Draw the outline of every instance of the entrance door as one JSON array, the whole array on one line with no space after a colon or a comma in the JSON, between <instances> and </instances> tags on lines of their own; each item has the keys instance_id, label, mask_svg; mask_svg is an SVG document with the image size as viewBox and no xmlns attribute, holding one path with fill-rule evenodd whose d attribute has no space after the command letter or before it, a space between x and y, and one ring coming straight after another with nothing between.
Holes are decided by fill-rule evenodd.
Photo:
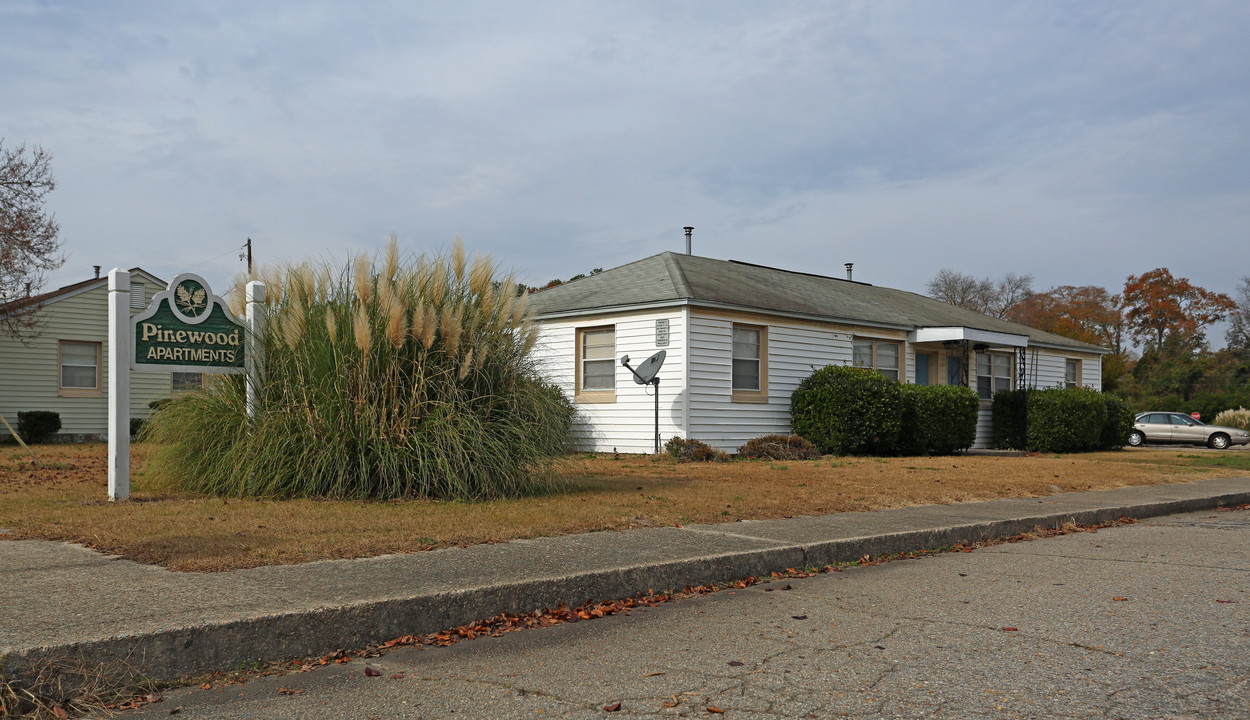
<instances>
[{"instance_id":1,"label":"entrance door","mask_svg":"<svg viewBox=\"0 0 1250 720\"><path fill-rule=\"evenodd\" d=\"M930 371L932 354L917 352L914 357L915 375L915 384L920 385L930 385Z\"/></svg>"}]
</instances>

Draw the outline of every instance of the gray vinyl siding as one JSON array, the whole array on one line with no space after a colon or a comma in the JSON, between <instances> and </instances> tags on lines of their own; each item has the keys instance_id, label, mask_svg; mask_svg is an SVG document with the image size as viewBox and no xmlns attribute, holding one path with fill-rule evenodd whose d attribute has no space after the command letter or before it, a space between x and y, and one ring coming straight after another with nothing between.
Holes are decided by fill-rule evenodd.
<instances>
[{"instance_id":1,"label":"gray vinyl siding","mask_svg":"<svg viewBox=\"0 0 1250 720\"><path fill-rule=\"evenodd\" d=\"M18 411L45 410L59 413L62 425L60 434L106 437L108 420L108 341L107 280L97 287L50 302L39 311L44 324L41 333L27 345L7 337L0 337L0 414L16 428ZM62 340L102 343L101 392L98 397L59 397L58 343ZM149 414L148 402L170 395L170 373L131 373L130 409L132 417L144 418ZM143 277L132 276L132 282L143 282L147 301L164 288ZM8 429L0 426L0 435L8 435Z\"/></svg>"},{"instance_id":2,"label":"gray vinyl siding","mask_svg":"<svg viewBox=\"0 0 1250 720\"><path fill-rule=\"evenodd\" d=\"M626 315L580 318L541 322L539 340L533 351L541 372L549 381L557 384L568 398L575 398L576 329L613 325L615 329L615 402L576 402L575 429L580 450L597 452L652 453L654 449L655 415L653 387L636 384L629 370L619 364L620 358L628 354L634 368L659 349L666 350L666 359L660 371L660 434L662 443L674 436L684 434L685 379L683 375L685 362L683 313L679 308ZM655 346L657 319L669 319L669 345L663 348Z\"/></svg>"}]
</instances>

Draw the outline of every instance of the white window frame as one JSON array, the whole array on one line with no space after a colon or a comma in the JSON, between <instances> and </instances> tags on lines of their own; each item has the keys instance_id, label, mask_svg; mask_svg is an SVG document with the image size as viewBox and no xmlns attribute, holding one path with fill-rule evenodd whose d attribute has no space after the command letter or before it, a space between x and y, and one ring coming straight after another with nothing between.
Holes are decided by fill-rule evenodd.
<instances>
[{"instance_id":1,"label":"white window frame","mask_svg":"<svg viewBox=\"0 0 1250 720\"><path fill-rule=\"evenodd\" d=\"M891 379L898 380L903 377L904 351L903 342L896 340L889 340L865 337L853 337L852 342L852 364L857 367L865 367L876 370ZM896 350L894 367L881 367L881 353L880 348L886 345L893 346ZM871 360L868 362L863 362L861 357L865 349L869 350Z\"/></svg>"},{"instance_id":2,"label":"white window frame","mask_svg":"<svg viewBox=\"0 0 1250 720\"><path fill-rule=\"evenodd\" d=\"M99 342L76 340L58 340L58 397L102 397L102 368L103 362L102 349L103 343ZM93 387L72 386L68 387L64 385L64 370L66 366L64 359L64 349L67 344L87 346L93 346L95 353L94 376L95 382ZM84 365L74 365L71 367L91 367Z\"/></svg>"},{"instance_id":3,"label":"white window frame","mask_svg":"<svg viewBox=\"0 0 1250 720\"><path fill-rule=\"evenodd\" d=\"M1065 358L1065 368L1064 387L1069 388L1080 387L1082 383L1082 363L1080 359L1070 358Z\"/></svg>"},{"instance_id":4,"label":"white window frame","mask_svg":"<svg viewBox=\"0 0 1250 720\"><path fill-rule=\"evenodd\" d=\"M1014 388L1015 363L1012 353L981 351L975 353L976 372L975 377L976 385L975 389L980 399L985 400L991 400L996 393L1002 390L1010 390ZM983 378L988 380L988 395L983 392L981 382ZM982 364L983 357L987 364L989 373L984 375ZM999 374L1004 364L1006 368L1006 375Z\"/></svg>"}]
</instances>

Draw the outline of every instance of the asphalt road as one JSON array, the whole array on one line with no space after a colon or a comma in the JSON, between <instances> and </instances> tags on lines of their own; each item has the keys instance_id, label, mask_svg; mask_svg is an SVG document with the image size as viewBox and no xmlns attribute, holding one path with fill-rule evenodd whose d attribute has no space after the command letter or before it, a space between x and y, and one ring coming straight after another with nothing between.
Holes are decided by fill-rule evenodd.
<instances>
[{"instance_id":1,"label":"asphalt road","mask_svg":"<svg viewBox=\"0 0 1250 720\"><path fill-rule=\"evenodd\" d=\"M123 717L198 719L223 718L610 718L615 717L840 718L1250 718L1250 511L1220 511L1158 518L1129 526L848 570L801 580L778 581L598 620L469 641L444 649L405 649L376 658L219 689L173 691L161 702ZM365 664L382 674L367 678Z\"/></svg>"}]
</instances>

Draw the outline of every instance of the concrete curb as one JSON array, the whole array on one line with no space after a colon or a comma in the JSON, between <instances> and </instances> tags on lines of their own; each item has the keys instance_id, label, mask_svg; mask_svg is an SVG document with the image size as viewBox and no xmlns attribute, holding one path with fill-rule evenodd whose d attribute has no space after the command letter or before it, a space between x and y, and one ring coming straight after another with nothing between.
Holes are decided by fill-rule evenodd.
<instances>
[{"instance_id":1,"label":"concrete curb","mask_svg":"<svg viewBox=\"0 0 1250 720\"><path fill-rule=\"evenodd\" d=\"M792 521L763 521L691 528L697 532L751 539L769 546L752 549L698 554L650 564L621 563L616 567L508 582L484 583L454 591L413 592L410 596L265 615L242 620L201 624L83 642L24 648L0 655L0 668L11 677L21 678L48 661L70 660L90 666L123 661L133 672L164 681L215 670L233 670L254 659L277 660L323 655L341 648L358 648L407 634L425 634L495 616L569 604L625 598L654 589L660 591L760 576L787 569L854 561L866 555L880 556L1007 537L1037 529L1054 529L1068 523L1097 524L1123 517L1143 518L1250 503L1250 485L1245 490L1117 504L1101 504L1092 500L1119 492L1076 494L1049 503L1063 508L1039 508L1037 513L1019 512L1018 500L854 514L868 525L892 512L914 526L900 531L818 538L822 528L815 528L816 540L797 542L770 540L766 533ZM994 518L957 521L958 516L973 516L1004 505L1017 511ZM924 521L925 510L946 519ZM819 524L839 516L809 519ZM635 540L646 536L621 533Z\"/></svg>"}]
</instances>

